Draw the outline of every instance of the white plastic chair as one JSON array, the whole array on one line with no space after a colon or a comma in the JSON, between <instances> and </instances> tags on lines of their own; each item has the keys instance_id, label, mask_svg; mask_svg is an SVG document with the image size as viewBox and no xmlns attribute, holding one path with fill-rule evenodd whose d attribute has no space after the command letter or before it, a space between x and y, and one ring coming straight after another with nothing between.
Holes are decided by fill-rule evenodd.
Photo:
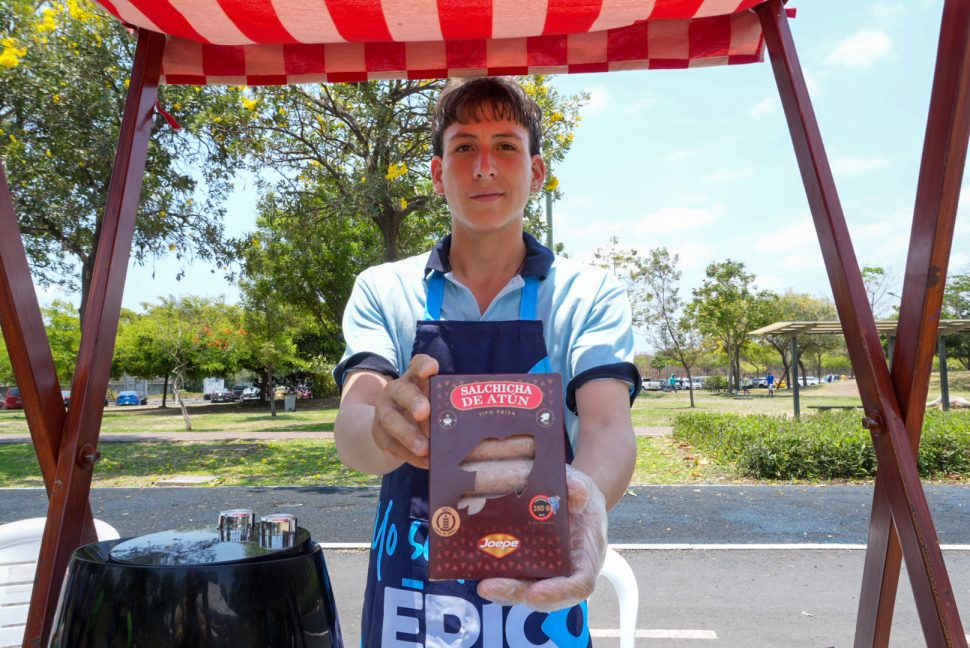
<instances>
[{"instance_id":1,"label":"white plastic chair","mask_svg":"<svg viewBox=\"0 0 970 648\"><path fill-rule=\"evenodd\" d=\"M0 525L0 648L18 648L22 644L38 556L46 518L32 518ZM96 533L99 540L118 539L120 535L112 526L100 520L95 520Z\"/></svg>"},{"instance_id":2,"label":"white plastic chair","mask_svg":"<svg viewBox=\"0 0 970 648\"><path fill-rule=\"evenodd\" d=\"M628 562L617 552L612 548L608 547L603 568L599 574L608 580L615 590L619 604L620 636L620 648L634 648L636 636L638 608L638 588L634 573Z\"/></svg>"}]
</instances>

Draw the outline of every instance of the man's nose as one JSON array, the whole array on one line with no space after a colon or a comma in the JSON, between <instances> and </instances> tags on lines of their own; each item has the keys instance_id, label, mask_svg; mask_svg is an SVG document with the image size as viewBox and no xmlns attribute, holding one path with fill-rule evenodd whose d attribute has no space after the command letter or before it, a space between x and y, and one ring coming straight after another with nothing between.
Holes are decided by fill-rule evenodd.
<instances>
[{"instance_id":1,"label":"man's nose","mask_svg":"<svg viewBox=\"0 0 970 648\"><path fill-rule=\"evenodd\" d=\"M477 154L476 161L475 174L476 178L493 177L496 175L496 169L494 163L494 158L489 150L482 150Z\"/></svg>"}]
</instances>

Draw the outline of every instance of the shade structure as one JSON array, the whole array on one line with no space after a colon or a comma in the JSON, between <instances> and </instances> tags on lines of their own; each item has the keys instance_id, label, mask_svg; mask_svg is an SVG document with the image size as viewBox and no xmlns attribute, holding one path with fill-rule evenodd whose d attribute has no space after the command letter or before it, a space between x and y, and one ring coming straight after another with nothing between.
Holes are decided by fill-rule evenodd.
<instances>
[{"instance_id":1,"label":"shade structure","mask_svg":"<svg viewBox=\"0 0 970 648\"><path fill-rule=\"evenodd\" d=\"M69 554L93 532L88 497L123 288L159 83L207 83L256 84L535 72L585 72L754 62L768 51L859 388L879 465L857 624L855 646L887 647L902 558L905 562L927 646L968 647L915 461L970 130L970 0L944 0L944 10L892 369L888 368L791 33L783 0L517 0L235 0L100 0L109 11L138 30L138 43L87 308L70 406L65 417L34 292L19 289L31 283L25 255L13 237L0 236L0 317L17 380L26 384L23 404L51 499L24 645L44 646ZM0 167L0 232L18 232L10 195ZM592 49L572 45L596 41Z\"/></svg>"},{"instance_id":2,"label":"shade structure","mask_svg":"<svg viewBox=\"0 0 970 648\"><path fill-rule=\"evenodd\" d=\"M752 8L762 0L549 0L545 1L495 0L97 0L126 24L169 35L162 64L161 83L175 84L269 85L310 82L349 82L394 78L429 78L494 74L533 74L595 72L656 68L677 68L757 62L763 59L764 46L760 21Z\"/></svg>"},{"instance_id":3,"label":"shade structure","mask_svg":"<svg viewBox=\"0 0 970 648\"><path fill-rule=\"evenodd\" d=\"M825 321L816 321L781 321L770 324L750 332L748 336L755 337L766 335L775 335L792 336L814 334L842 334L843 330L841 322L837 320ZM970 331L970 320L962 319L947 319L938 321L939 335L944 336ZM895 335L899 324L899 320L875 320L876 329L880 334Z\"/></svg>"}]
</instances>

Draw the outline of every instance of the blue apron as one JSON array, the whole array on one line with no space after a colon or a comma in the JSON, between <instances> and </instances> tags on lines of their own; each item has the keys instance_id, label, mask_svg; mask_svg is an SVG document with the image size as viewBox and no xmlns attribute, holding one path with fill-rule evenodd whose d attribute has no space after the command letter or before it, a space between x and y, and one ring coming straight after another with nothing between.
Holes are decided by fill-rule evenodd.
<instances>
[{"instance_id":1,"label":"blue apron","mask_svg":"<svg viewBox=\"0 0 970 648\"><path fill-rule=\"evenodd\" d=\"M532 648L587 648L591 645L586 603L548 614L533 611L522 605L504 607L487 601L476 594L477 581L429 581L427 577L428 472L406 463L383 478L372 540L362 619L362 648ZM445 286L445 275L435 270L430 278L424 320L417 323L413 354L425 353L439 362L439 374L527 373L551 371L540 321L536 319L538 278L526 275L520 305L520 319L507 321L439 321ZM573 456L567 438L567 457Z\"/></svg>"}]
</instances>

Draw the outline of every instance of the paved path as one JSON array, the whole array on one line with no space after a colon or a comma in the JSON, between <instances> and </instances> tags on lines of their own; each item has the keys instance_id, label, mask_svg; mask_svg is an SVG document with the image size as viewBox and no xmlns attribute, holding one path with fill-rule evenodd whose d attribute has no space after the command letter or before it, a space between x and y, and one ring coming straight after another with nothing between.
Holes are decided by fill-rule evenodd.
<instances>
[{"instance_id":1,"label":"paved path","mask_svg":"<svg viewBox=\"0 0 970 648\"><path fill-rule=\"evenodd\" d=\"M333 439L333 432L328 431L308 432L282 432L213 432L131 433L104 433L99 438L99 443L122 442L182 441L262 440L295 439ZM653 427L635 427L635 433L639 436L661 437L672 434L672 428L668 426L657 426ZM31 441L29 434L1 434L0 444L26 443Z\"/></svg>"}]
</instances>

